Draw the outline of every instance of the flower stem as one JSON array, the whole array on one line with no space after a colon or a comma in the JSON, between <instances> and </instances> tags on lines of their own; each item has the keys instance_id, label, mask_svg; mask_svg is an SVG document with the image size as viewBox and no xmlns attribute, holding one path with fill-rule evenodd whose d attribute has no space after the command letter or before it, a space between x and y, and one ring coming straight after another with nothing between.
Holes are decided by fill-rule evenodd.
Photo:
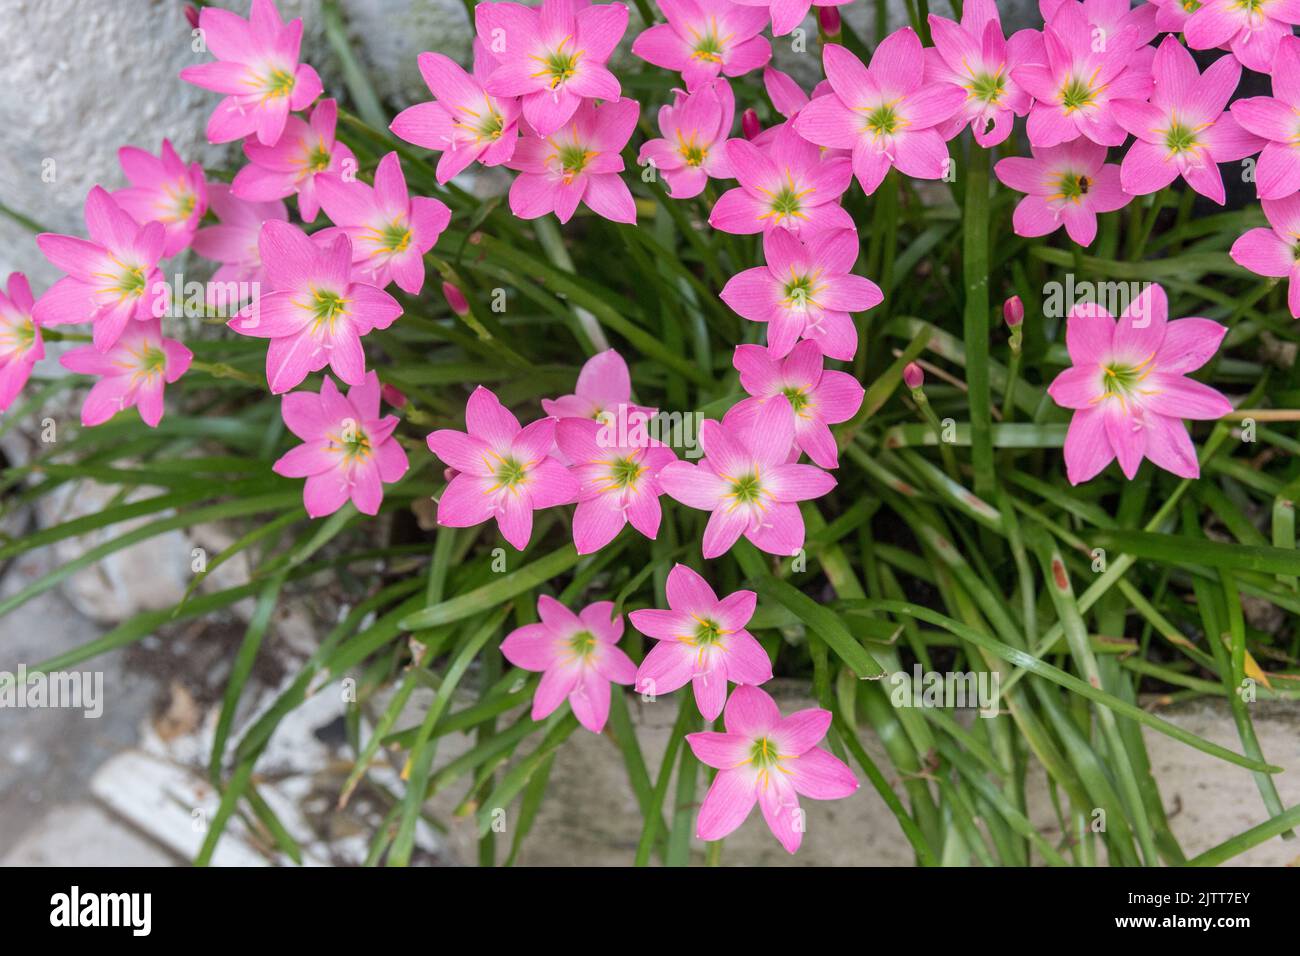
<instances>
[{"instance_id":1,"label":"flower stem","mask_svg":"<svg viewBox=\"0 0 1300 956\"><path fill-rule=\"evenodd\" d=\"M989 154L972 141L969 150L965 204L963 212L964 226L963 260L965 289L964 342L971 425L971 444L975 494L987 500L993 497L994 474L991 432L991 400L989 374L989 305L988 301L990 232L989 227Z\"/></svg>"}]
</instances>

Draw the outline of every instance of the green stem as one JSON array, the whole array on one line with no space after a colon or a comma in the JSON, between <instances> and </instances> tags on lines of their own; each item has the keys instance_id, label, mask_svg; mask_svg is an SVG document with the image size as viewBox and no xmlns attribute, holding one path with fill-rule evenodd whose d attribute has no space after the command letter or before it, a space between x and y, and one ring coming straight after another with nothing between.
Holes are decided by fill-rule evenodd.
<instances>
[{"instance_id":1,"label":"green stem","mask_svg":"<svg viewBox=\"0 0 1300 956\"><path fill-rule=\"evenodd\" d=\"M994 474L991 429L991 400L989 376L989 177L989 153L971 141L969 153L964 218L963 254L965 291L964 339L971 424L972 461L975 493L986 500L993 498Z\"/></svg>"}]
</instances>

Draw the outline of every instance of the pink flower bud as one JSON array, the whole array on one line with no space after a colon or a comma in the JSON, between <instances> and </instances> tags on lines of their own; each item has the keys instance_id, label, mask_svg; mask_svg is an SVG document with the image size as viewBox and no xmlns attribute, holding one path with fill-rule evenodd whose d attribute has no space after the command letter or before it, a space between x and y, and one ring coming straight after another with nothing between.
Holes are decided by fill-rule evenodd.
<instances>
[{"instance_id":1,"label":"pink flower bud","mask_svg":"<svg viewBox=\"0 0 1300 956\"><path fill-rule=\"evenodd\" d=\"M817 7L819 26L827 38L837 38L841 32L841 17L837 7L831 6Z\"/></svg>"},{"instance_id":2,"label":"pink flower bud","mask_svg":"<svg viewBox=\"0 0 1300 956\"><path fill-rule=\"evenodd\" d=\"M1005 301L1003 308L1003 313L1005 321L1008 327L1014 328L1018 326L1022 323L1025 312L1023 303L1019 296L1012 296Z\"/></svg>"},{"instance_id":3,"label":"pink flower bud","mask_svg":"<svg viewBox=\"0 0 1300 956\"><path fill-rule=\"evenodd\" d=\"M762 127L757 114L754 109L750 108L745 110L742 116L742 130L744 137L748 140L752 140L758 136L762 131Z\"/></svg>"},{"instance_id":4,"label":"pink flower bud","mask_svg":"<svg viewBox=\"0 0 1300 956\"><path fill-rule=\"evenodd\" d=\"M191 27L197 29L199 26L200 19L199 12L196 6L192 4L187 4L184 8L184 14Z\"/></svg>"},{"instance_id":5,"label":"pink flower bud","mask_svg":"<svg viewBox=\"0 0 1300 956\"><path fill-rule=\"evenodd\" d=\"M470 306L462 291L456 286L449 282L444 282L441 287L445 298L452 311L458 316L463 317L469 314Z\"/></svg>"},{"instance_id":6,"label":"pink flower bud","mask_svg":"<svg viewBox=\"0 0 1300 956\"><path fill-rule=\"evenodd\" d=\"M393 407L397 408L401 408L406 405L408 400L406 395L392 384L384 383L381 389L381 393L383 400Z\"/></svg>"},{"instance_id":7,"label":"pink flower bud","mask_svg":"<svg viewBox=\"0 0 1300 956\"><path fill-rule=\"evenodd\" d=\"M906 364L902 374L903 379L908 388L914 390L919 388L923 385L924 379L924 375L922 369L915 362Z\"/></svg>"}]
</instances>

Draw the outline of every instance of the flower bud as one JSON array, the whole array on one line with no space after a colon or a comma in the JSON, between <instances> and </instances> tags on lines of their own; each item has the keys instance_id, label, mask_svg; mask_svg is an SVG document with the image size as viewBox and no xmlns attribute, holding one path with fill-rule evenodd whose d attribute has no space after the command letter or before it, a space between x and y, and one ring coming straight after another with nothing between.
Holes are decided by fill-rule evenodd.
<instances>
[{"instance_id":1,"label":"flower bud","mask_svg":"<svg viewBox=\"0 0 1300 956\"><path fill-rule=\"evenodd\" d=\"M191 27L195 29L199 29L200 18L199 11L194 4L186 4L184 8L184 14Z\"/></svg>"},{"instance_id":2,"label":"flower bud","mask_svg":"<svg viewBox=\"0 0 1300 956\"><path fill-rule=\"evenodd\" d=\"M405 406L408 400L406 395L390 383L384 383L381 388L381 394L384 401L391 406L395 408L401 408Z\"/></svg>"},{"instance_id":3,"label":"flower bud","mask_svg":"<svg viewBox=\"0 0 1300 956\"><path fill-rule=\"evenodd\" d=\"M920 388L924 382L924 375L922 369L915 362L906 364L902 374L903 380L909 389L915 390Z\"/></svg>"},{"instance_id":4,"label":"flower bud","mask_svg":"<svg viewBox=\"0 0 1300 956\"><path fill-rule=\"evenodd\" d=\"M837 39L841 32L841 16L837 7L831 6L817 7L818 20L821 31L827 39Z\"/></svg>"},{"instance_id":5,"label":"flower bud","mask_svg":"<svg viewBox=\"0 0 1300 956\"><path fill-rule=\"evenodd\" d=\"M1025 312L1023 303L1018 295L1014 295L1005 301L1003 308L1004 319L1008 327L1014 329L1022 323Z\"/></svg>"},{"instance_id":6,"label":"flower bud","mask_svg":"<svg viewBox=\"0 0 1300 956\"><path fill-rule=\"evenodd\" d=\"M748 140L752 140L758 136L762 131L762 127L756 112L754 109L750 108L744 111L741 118L742 130L744 137Z\"/></svg>"},{"instance_id":7,"label":"flower bud","mask_svg":"<svg viewBox=\"0 0 1300 956\"><path fill-rule=\"evenodd\" d=\"M457 316L463 317L469 314L470 306L462 291L456 286L449 282L443 282L442 289L444 296L449 306Z\"/></svg>"}]
</instances>

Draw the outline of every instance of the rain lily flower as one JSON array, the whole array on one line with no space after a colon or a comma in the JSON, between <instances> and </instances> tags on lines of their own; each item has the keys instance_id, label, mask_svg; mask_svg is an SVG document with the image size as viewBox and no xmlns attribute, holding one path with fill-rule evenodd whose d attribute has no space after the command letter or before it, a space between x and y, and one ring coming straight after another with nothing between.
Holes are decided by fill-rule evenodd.
<instances>
[{"instance_id":1,"label":"rain lily flower","mask_svg":"<svg viewBox=\"0 0 1300 956\"><path fill-rule=\"evenodd\" d=\"M734 0L740 5L765 9L770 14L773 36L777 37L787 35L804 20L812 7L840 6L853 0Z\"/></svg>"},{"instance_id":2,"label":"rain lily flower","mask_svg":"<svg viewBox=\"0 0 1300 956\"><path fill-rule=\"evenodd\" d=\"M213 183L208 188L209 204L219 221L218 225L203 227L196 232L192 242L192 249L202 257L221 263L208 286L208 302L215 305L219 293L227 299L224 289L225 283L265 283L265 277L258 245L262 224L269 220L288 221L288 214L283 201L251 202L234 197L229 184Z\"/></svg>"},{"instance_id":3,"label":"rain lily flower","mask_svg":"<svg viewBox=\"0 0 1300 956\"><path fill-rule=\"evenodd\" d=\"M805 528L797 502L821 497L835 487L835 479L818 467L788 462L794 443L794 412L783 394L768 399L753 416L748 428L731 428L710 419L701 424L699 437L706 456L697 465L681 460L667 464L659 474L659 484L672 498L688 506L712 512L703 536L703 557L710 560L728 551L742 534L760 550L783 556L795 555L803 545Z\"/></svg>"},{"instance_id":4,"label":"rain lily flower","mask_svg":"<svg viewBox=\"0 0 1300 956\"><path fill-rule=\"evenodd\" d=\"M322 207L338 229L327 229L314 236L317 241L326 240L337 232L345 233L351 241L354 266L359 278L383 288L393 281L407 294L416 295L422 289L425 272L423 256L436 242L450 220L450 210L441 200L425 197L410 197L396 152L390 152L381 159L376 169L373 186L356 180L349 182L332 175L323 175L317 181L317 194Z\"/></svg>"},{"instance_id":5,"label":"rain lily flower","mask_svg":"<svg viewBox=\"0 0 1300 956\"><path fill-rule=\"evenodd\" d=\"M1168 302L1162 286L1150 285L1131 302L1117 322L1103 308L1090 302L1076 306L1067 318L1066 343L1073 366L1058 375L1047 391L1058 405L1075 410L1063 448L1068 478L1073 485L1091 479L1117 457L1125 477L1133 479L1143 458L1181 477L1196 478L1200 475L1196 453L1182 419L1215 420L1232 410L1230 403L1218 391L1185 376L1210 360L1226 332L1226 327L1202 317L1168 321Z\"/></svg>"},{"instance_id":6,"label":"rain lily flower","mask_svg":"<svg viewBox=\"0 0 1300 956\"><path fill-rule=\"evenodd\" d=\"M1094 42L1094 29L1088 23L1079 4L1064 2L1042 32L1046 63L1021 64L1012 69L1012 79L1035 99L1026 124L1031 145L1039 147L1057 146L1083 136L1102 146L1119 146L1128 136L1111 115L1111 102L1117 99L1145 100L1152 91L1152 77L1145 68L1131 69L1136 43L1136 28L1129 25L1113 36L1103 35L1100 42Z\"/></svg>"},{"instance_id":7,"label":"rain lily flower","mask_svg":"<svg viewBox=\"0 0 1300 956\"><path fill-rule=\"evenodd\" d=\"M724 717L725 732L698 732L685 737L699 761L719 770L702 803L696 823L697 837L707 841L720 840L739 828L757 802L769 829L791 855L799 849L805 828L798 796L821 800L841 799L854 793L860 785L847 765L817 745L824 737L832 721L832 712L817 708L803 709L783 718L772 697L759 687L738 686L727 702Z\"/></svg>"},{"instance_id":8,"label":"rain lily flower","mask_svg":"<svg viewBox=\"0 0 1300 956\"><path fill-rule=\"evenodd\" d=\"M334 513L350 499L361 514L376 515L383 499L383 484L397 482L409 468L406 452L393 434L399 419L394 415L380 416L381 389L377 374L372 370L344 396L331 377L325 375L320 393L301 391L283 395L281 410L286 427L303 442L274 462L273 471L287 478L305 478L303 502L310 517L317 518Z\"/></svg>"},{"instance_id":9,"label":"rain lily flower","mask_svg":"<svg viewBox=\"0 0 1300 956\"><path fill-rule=\"evenodd\" d=\"M643 165L649 163L662 172L673 199L690 199L703 192L709 178L728 179L733 176L724 148L733 124L735 107L734 94L726 80L717 79L700 86L692 93L679 95L675 103L661 107L657 118L663 137L649 140L643 144L637 161Z\"/></svg>"},{"instance_id":10,"label":"rain lily flower","mask_svg":"<svg viewBox=\"0 0 1300 956\"><path fill-rule=\"evenodd\" d=\"M39 328L32 319L34 299L26 276L20 272L12 272L7 279L7 294L0 290L0 412L7 410L26 383L36 362L44 357L43 343Z\"/></svg>"},{"instance_id":11,"label":"rain lily flower","mask_svg":"<svg viewBox=\"0 0 1300 956\"><path fill-rule=\"evenodd\" d=\"M503 656L515 666L543 674L533 699L532 720L539 721L550 715L567 698L574 715L582 726L596 734L601 733L608 717L611 697L611 682L626 686L634 681L637 666L617 644L625 630L622 615L615 615L613 602L603 601L589 605L576 615L553 598L542 594L538 600L539 623L525 625L512 631L500 646Z\"/></svg>"},{"instance_id":12,"label":"rain lily flower","mask_svg":"<svg viewBox=\"0 0 1300 956\"><path fill-rule=\"evenodd\" d=\"M248 21L220 7L206 6L199 13L199 28L207 48L217 57L217 61L181 69L181 78L198 86L226 95L208 121L207 136L211 143L230 142L255 133L259 142L268 147L278 142L290 112L307 108L323 91L320 79L313 67L298 62L303 23L299 18L285 25L272 0L253 0Z\"/></svg>"},{"instance_id":13,"label":"rain lily flower","mask_svg":"<svg viewBox=\"0 0 1300 956\"><path fill-rule=\"evenodd\" d=\"M829 231L806 242L778 229L763 237L766 265L745 270L730 279L719 296L743 318L768 323L768 347L774 359L785 358L800 338L812 339L827 357L847 361L855 356L858 337L850 313L869 310L883 301L883 293L873 281L851 273L860 247L855 229Z\"/></svg>"},{"instance_id":14,"label":"rain lily flower","mask_svg":"<svg viewBox=\"0 0 1300 956\"><path fill-rule=\"evenodd\" d=\"M633 54L656 66L681 73L687 92L693 92L719 75L738 77L770 62L772 52L769 41L760 34L768 21L767 11L756 6L742 6L727 0L657 0L667 22L650 27L637 36L631 48Z\"/></svg>"},{"instance_id":15,"label":"rain lily flower","mask_svg":"<svg viewBox=\"0 0 1300 956\"><path fill-rule=\"evenodd\" d=\"M923 387L925 378L923 369L916 362L910 362L903 368L902 377L904 383L911 391L915 392Z\"/></svg>"},{"instance_id":16,"label":"rain lily flower","mask_svg":"<svg viewBox=\"0 0 1300 956\"><path fill-rule=\"evenodd\" d=\"M998 162L994 170L998 179L1008 187L1027 194L1013 212L1013 228L1016 234L1029 237L1047 235L1064 225L1071 240L1083 246L1091 245L1097 230L1097 214L1121 209L1133 198L1120 187L1120 166L1105 163L1107 148L1082 137L1066 144L1052 147L1031 147L1032 157L1009 157Z\"/></svg>"},{"instance_id":17,"label":"rain lily flower","mask_svg":"<svg viewBox=\"0 0 1300 956\"><path fill-rule=\"evenodd\" d=\"M514 415L487 389L479 385L469 399L466 408L467 433L444 428L429 435L427 441L434 454L457 472L439 499L437 522L450 527L471 527L495 517L502 536L519 551L525 548L531 536L534 510L570 503L577 498L580 483L550 453L554 441L556 420L547 417L522 428Z\"/></svg>"},{"instance_id":18,"label":"rain lily flower","mask_svg":"<svg viewBox=\"0 0 1300 956\"><path fill-rule=\"evenodd\" d=\"M1262 206L1271 228L1252 228L1236 240L1230 252L1232 259L1241 266L1263 276L1289 279L1288 302L1292 316L1300 320L1300 193L1293 193L1283 199L1263 200Z\"/></svg>"},{"instance_id":19,"label":"rain lily flower","mask_svg":"<svg viewBox=\"0 0 1300 956\"><path fill-rule=\"evenodd\" d=\"M336 376L349 385L362 385L365 379L365 357L360 338L375 328L387 328L403 311L394 298L374 285L352 280L352 248L346 234L319 245L294 226L271 219L264 224L258 243L269 289L227 324L236 332L253 337L270 339L265 370L271 391L278 395L298 385L307 375L329 365Z\"/></svg>"},{"instance_id":20,"label":"rain lily flower","mask_svg":"<svg viewBox=\"0 0 1300 956\"><path fill-rule=\"evenodd\" d=\"M104 423L125 408L136 406L144 423L155 428L164 414L164 386L175 382L189 369L193 354L178 341L162 337L160 318L150 318L144 321L132 322L106 352L90 345L70 350L60 357L60 364L71 371L100 377L86 397L81 412L81 423L88 427Z\"/></svg>"},{"instance_id":21,"label":"rain lily flower","mask_svg":"<svg viewBox=\"0 0 1300 956\"><path fill-rule=\"evenodd\" d=\"M1238 100L1231 105L1231 115L1241 127L1265 141L1255 172L1257 193L1260 199L1281 199L1294 193L1300 186L1300 37L1287 36L1279 43L1272 75L1273 97L1253 97Z\"/></svg>"},{"instance_id":22,"label":"rain lily flower","mask_svg":"<svg viewBox=\"0 0 1300 956\"><path fill-rule=\"evenodd\" d=\"M852 150L852 168L864 192L872 194L893 166L909 177L940 180L948 169L949 157L945 141L937 127L961 109L969 97L966 89L948 82L925 82L922 66L924 56L920 39L910 27L896 31L879 44L868 67L843 46L828 43L823 50L824 67L833 94L817 96L798 113L794 123L801 136L821 146Z\"/></svg>"},{"instance_id":23,"label":"rain lily flower","mask_svg":"<svg viewBox=\"0 0 1300 956\"><path fill-rule=\"evenodd\" d=\"M520 109L518 99L497 97L487 93L482 84L496 62L485 57L476 57L474 76L469 75L455 62L443 54L426 52L419 55L417 65L435 101L411 106L397 116L389 128L400 138L428 149L442 152L436 171L438 181L445 184L476 160L487 166L496 166L510 159L517 143Z\"/></svg>"},{"instance_id":24,"label":"rain lily flower","mask_svg":"<svg viewBox=\"0 0 1300 956\"><path fill-rule=\"evenodd\" d=\"M521 219L534 219L553 211L562 224L568 222L580 201L597 214L616 222L635 223L637 213L629 188L620 175L625 166L620 153L632 135L639 113L639 105L635 100L623 99L597 106L588 100L578 107L566 125L546 136L527 135L521 138L507 167L521 172L508 191L511 211ZM511 4L482 4L479 8Z\"/></svg>"},{"instance_id":25,"label":"rain lily flower","mask_svg":"<svg viewBox=\"0 0 1300 956\"><path fill-rule=\"evenodd\" d=\"M1149 5L1156 7L1156 14L1155 25L1157 32L1180 34L1184 32L1187 19L1203 5L1203 0L1149 0Z\"/></svg>"},{"instance_id":26,"label":"rain lily flower","mask_svg":"<svg viewBox=\"0 0 1300 956\"><path fill-rule=\"evenodd\" d=\"M1184 25L1184 35L1188 46L1196 50L1226 47L1247 68L1263 73L1272 72L1279 43L1284 37L1292 35L1293 25L1300 24L1300 4L1292 0L1206 0L1203 4L1192 12Z\"/></svg>"},{"instance_id":27,"label":"rain lily flower","mask_svg":"<svg viewBox=\"0 0 1300 956\"><path fill-rule=\"evenodd\" d=\"M1032 100L1011 77L1011 69L1020 62L1026 62L1031 44L1028 30L1017 34L1007 43L994 0L968 0L963 4L960 24L932 14L929 21L935 46L925 51L925 81L959 86L967 92L966 101L958 113L938 126L944 140L952 138L969 123L978 145L987 148L1000 144L1010 135L1014 117L1027 115Z\"/></svg>"},{"instance_id":28,"label":"rain lily flower","mask_svg":"<svg viewBox=\"0 0 1300 956\"><path fill-rule=\"evenodd\" d=\"M724 193L714 205L709 218L710 226L725 232L745 235L784 229L807 238L834 229L854 228L852 218L838 203L851 180L852 168L845 157L823 158L816 145L801 136L790 123L778 127L765 148L754 142L735 138L726 143L726 157L740 185Z\"/></svg>"},{"instance_id":29,"label":"rain lily flower","mask_svg":"<svg viewBox=\"0 0 1300 956\"><path fill-rule=\"evenodd\" d=\"M643 424L656 414L656 409L632 404L630 377L626 362L612 347L586 360L579 374L574 393L554 399L541 398L541 405L547 414L558 419L573 418L599 420L607 424L617 423L620 419Z\"/></svg>"},{"instance_id":30,"label":"rain lily flower","mask_svg":"<svg viewBox=\"0 0 1300 956\"><path fill-rule=\"evenodd\" d=\"M736 591L721 600L701 576L685 565L676 564L667 577L666 594L670 609L644 609L631 612L629 616L635 629L659 642L647 653L636 674L635 689L640 693L667 694L691 681L697 705L703 717L711 721L721 713L727 696L727 681L740 685L758 685L772 678L771 660L756 639L745 628L756 608L756 594L747 590Z\"/></svg>"},{"instance_id":31,"label":"rain lily flower","mask_svg":"<svg viewBox=\"0 0 1300 956\"><path fill-rule=\"evenodd\" d=\"M816 341L804 340L796 345L784 360L775 359L769 349L749 344L737 346L732 362L740 374L740 384L751 397L740 401L729 410L724 418L724 427L742 433L749 430L762 407L775 396L784 396L793 415L794 444L821 468L838 468L837 446L828 425L847 421L859 410L865 390L851 374L823 369L823 355Z\"/></svg>"},{"instance_id":32,"label":"rain lily flower","mask_svg":"<svg viewBox=\"0 0 1300 956\"><path fill-rule=\"evenodd\" d=\"M33 307L33 321L43 327L92 322L94 347L104 353L114 345L132 319L143 321L165 314L170 296L157 265L162 256L166 237L163 225L155 220L139 226L100 186L93 186L85 202L85 218L90 240L55 234L39 234L35 241L48 260L67 274L50 288Z\"/></svg>"},{"instance_id":33,"label":"rain lily flower","mask_svg":"<svg viewBox=\"0 0 1300 956\"><path fill-rule=\"evenodd\" d=\"M1050 23L1054 21L1060 8L1067 5L1075 5L1094 32L1093 36L1101 41L1118 35L1128 27L1132 30L1136 56L1144 55L1141 51L1161 32L1158 26L1159 10L1153 2L1141 3L1134 7L1130 0L1039 0L1039 9L1044 22Z\"/></svg>"},{"instance_id":34,"label":"rain lily flower","mask_svg":"<svg viewBox=\"0 0 1300 956\"><path fill-rule=\"evenodd\" d=\"M304 222L314 222L319 208L315 187L320 176L333 175L354 179L357 165L354 155L345 144L336 141L337 102L328 98L317 105L306 122L296 116L288 118L283 135L276 145L269 146L249 140L243 148L250 162L238 171L232 183L233 195L247 201L264 202L285 198L297 192L299 212Z\"/></svg>"},{"instance_id":35,"label":"rain lily flower","mask_svg":"<svg viewBox=\"0 0 1300 956\"><path fill-rule=\"evenodd\" d=\"M118 205L138 222L158 221L163 224L166 236L162 255L169 258L188 247L207 206L207 189L202 166L196 162L186 167L168 140L164 139L159 157L134 147L123 147L118 154L121 166L131 186L111 193Z\"/></svg>"},{"instance_id":36,"label":"rain lily flower","mask_svg":"<svg viewBox=\"0 0 1300 956\"><path fill-rule=\"evenodd\" d=\"M1191 53L1173 36L1167 36L1159 47L1152 65L1155 86L1149 102L1117 99L1111 104L1115 120L1137 138L1121 164L1121 185L1124 191L1137 196L1156 192L1181 175L1193 190L1222 205L1225 200L1225 189L1217 163L1240 160L1261 150L1265 141L1245 131L1225 109L1240 79L1241 65L1231 56L1222 56L1200 74ZM1292 127L1300 123L1300 117L1292 116Z\"/></svg>"},{"instance_id":37,"label":"rain lily flower","mask_svg":"<svg viewBox=\"0 0 1300 956\"><path fill-rule=\"evenodd\" d=\"M582 0L544 0L538 8L511 2L481 3L474 10L478 39L498 62L483 84L487 92L498 97L522 97L522 114L538 135L546 138L568 124L584 99L619 100L621 85L605 64L626 30L629 10L621 3L594 5Z\"/></svg>"},{"instance_id":38,"label":"rain lily flower","mask_svg":"<svg viewBox=\"0 0 1300 956\"><path fill-rule=\"evenodd\" d=\"M661 518L659 496L662 492L657 481L658 472L677 458L671 449L649 439L640 440L634 436L621 436L607 424L588 419L566 418L559 421L555 434L558 449L571 464L570 473L581 483L573 523L573 537L579 555L596 552L612 541L627 523L651 540L656 538Z\"/></svg>"}]
</instances>

